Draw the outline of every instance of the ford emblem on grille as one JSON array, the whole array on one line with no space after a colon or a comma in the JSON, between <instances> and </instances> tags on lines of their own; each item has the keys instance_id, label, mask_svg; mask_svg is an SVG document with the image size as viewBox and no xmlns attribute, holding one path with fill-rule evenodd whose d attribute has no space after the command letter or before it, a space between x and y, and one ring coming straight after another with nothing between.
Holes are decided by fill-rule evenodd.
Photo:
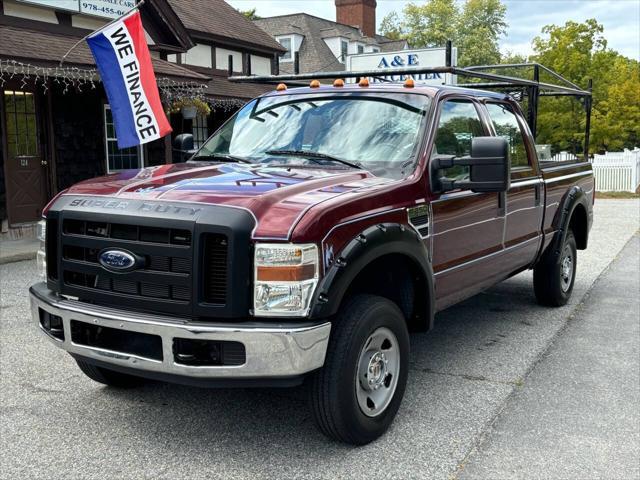
<instances>
[{"instance_id":1,"label":"ford emblem on grille","mask_svg":"<svg viewBox=\"0 0 640 480\"><path fill-rule=\"evenodd\" d=\"M127 251L116 249L106 249L101 251L98 258L100 264L108 270L116 272L124 272L132 270L137 267L139 262L135 255Z\"/></svg>"}]
</instances>

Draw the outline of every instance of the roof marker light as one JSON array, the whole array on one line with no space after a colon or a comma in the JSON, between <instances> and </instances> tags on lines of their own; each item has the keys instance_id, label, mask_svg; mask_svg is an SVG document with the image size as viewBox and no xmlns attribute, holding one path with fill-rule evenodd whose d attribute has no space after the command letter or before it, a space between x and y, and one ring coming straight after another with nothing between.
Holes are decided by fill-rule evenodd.
<instances>
[{"instance_id":1,"label":"roof marker light","mask_svg":"<svg viewBox=\"0 0 640 480\"><path fill-rule=\"evenodd\" d=\"M364 77L360 79L359 83L358 83L360 87L368 87L369 85L369 81L367 77Z\"/></svg>"},{"instance_id":2,"label":"roof marker light","mask_svg":"<svg viewBox=\"0 0 640 480\"><path fill-rule=\"evenodd\" d=\"M409 88L414 88L415 84L414 80L410 77L409 77L405 80L404 85L404 87Z\"/></svg>"},{"instance_id":3,"label":"roof marker light","mask_svg":"<svg viewBox=\"0 0 640 480\"><path fill-rule=\"evenodd\" d=\"M286 84L282 83L281 83L277 85L276 90L277 91L283 91L287 90L287 88Z\"/></svg>"},{"instance_id":4,"label":"roof marker light","mask_svg":"<svg viewBox=\"0 0 640 480\"><path fill-rule=\"evenodd\" d=\"M336 79L333 84L334 87L344 87L345 84L343 79Z\"/></svg>"},{"instance_id":5,"label":"roof marker light","mask_svg":"<svg viewBox=\"0 0 640 480\"><path fill-rule=\"evenodd\" d=\"M312 80L310 83L310 88L319 88L320 86L320 82L317 80Z\"/></svg>"}]
</instances>

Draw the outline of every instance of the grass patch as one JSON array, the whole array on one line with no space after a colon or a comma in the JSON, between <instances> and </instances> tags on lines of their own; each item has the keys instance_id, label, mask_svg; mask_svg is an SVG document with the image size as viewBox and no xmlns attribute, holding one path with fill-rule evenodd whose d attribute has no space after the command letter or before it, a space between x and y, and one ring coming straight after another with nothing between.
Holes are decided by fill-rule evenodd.
<instances>
[{"instance_id":1,"label":"grass patch","mask_svg":"<svg viewBox=\"0 0 640 480\"><path fill-rule=\"evenodd\" d=\"M631 199L640 198L640 193L638 192L632 193L634 192L596 192L595 197L597 199Z\"/></svg>"}]
</instances>

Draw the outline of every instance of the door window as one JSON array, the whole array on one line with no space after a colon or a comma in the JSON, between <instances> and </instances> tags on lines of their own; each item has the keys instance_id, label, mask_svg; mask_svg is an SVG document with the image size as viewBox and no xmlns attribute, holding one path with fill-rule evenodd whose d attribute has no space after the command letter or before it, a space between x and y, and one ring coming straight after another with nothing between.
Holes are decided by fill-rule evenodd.
<instances>
[{"instance_id":1,"label":"door window","mask_svg":"<svg viewBox=\"0 0 640 480\"><path fill-rule=\"evenodd\" d=\"M436 134L433 155L452 155L456 157L470 155L472 138L486 135L479 115L473 103L465 100L450 100L443 103ZM448 178L461 181L469 179L469 166L456 166L444 170L444 175Z\"/></svg>"},{"instance_id":2,"label":"door window","mask_svg":"<svg viewBox=\"0 0 640 480\"><path fill-rule=\"evenodd\" d=\"M504 104L488 103L486 106L497 135L507 140L509 146L511 167L527 167L530 165L525 144L524 143L524 138L515 114L510 105Z\"/></svg>"},{"instance_id":3,"label":"door window","mask_svg":"<svg viewBox=\"0 0 640 480\"><path fill-rule=\"evenodd\" d=\"M109 105L105 105L104 111L105 125L105 139L107 163L107 172L110 173L116 171L128 169L140 169L143 165L143 152L140 146L131 147L123 149L119 149L117 145L117 139L111 110Z\"/></svg>"},{"instance_id":4,"label":"door window","mask_svg":"<svg viewBox=\"0 0 640 480\"><path fill-rule=\"evenodd\" d=\"M37 156L39 152L37 136L37 124L35 108L35 98L33 93L21 91L4 91L6 115L8 154L9 158L20 156Z\"/></svg>"}]
</instances>

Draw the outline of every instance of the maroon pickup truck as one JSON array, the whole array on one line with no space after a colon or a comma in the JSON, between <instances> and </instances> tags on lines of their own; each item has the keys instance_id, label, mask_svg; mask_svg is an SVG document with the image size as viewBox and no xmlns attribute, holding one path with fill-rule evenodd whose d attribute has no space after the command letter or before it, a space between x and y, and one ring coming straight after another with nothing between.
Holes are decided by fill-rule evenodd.
<instances>
[{"instance_id":1,"label":"maroon pickup truck","mask_svg":"<svg viewBox=\"0 0 640 480\"><path fill-rule=\"evenodd\" d=\"M88 378L115 387L136 386L145 378L207 386L289 386L307 382L313 416L322 433L345 442L362 445L382 435L395 417L404 394L409 364L409 331L431 330L436 313L526 269L533 269L535 295L542 305L557 306L567 303L575 281L578 250L587 248L595 185L589 162L539 163L529 125L513 96L471 88L422 86L410 81L388 85L364 82L292 88L280 84L274 91L250 102L206 141L188 162L122 172L82 182L61 193L46 207L40 233L43 245L38 257L44 281L30 287L33 320L54 344L70 353Z\"/></svg>"}]
</instances>

